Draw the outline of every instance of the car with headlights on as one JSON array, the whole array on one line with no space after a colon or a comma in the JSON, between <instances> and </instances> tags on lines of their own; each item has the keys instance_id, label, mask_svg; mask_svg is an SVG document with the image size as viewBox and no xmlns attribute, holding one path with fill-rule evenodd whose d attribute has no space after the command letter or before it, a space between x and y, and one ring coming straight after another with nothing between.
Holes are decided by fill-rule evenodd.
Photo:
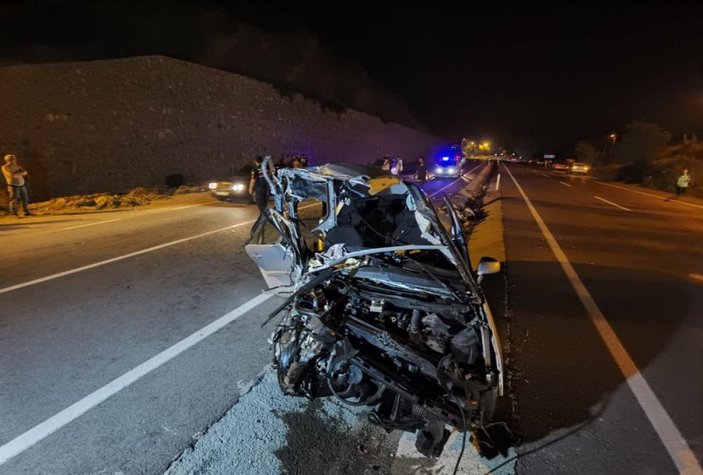
<instances>
[{"instance_id":1,"label":"car with headlights on","mask_svg":"<svg viewBox=\"0 0 703 475\"><path fill-rule=\"evenodd\" d=\"M589 171L589 166L584 163L583 163L576 162L571 164L570 168L567 173L572 174L579 174L586 175Z\"/></svg>"},{"instance_id":2,"label":"car with headlights on","mask_svg":"<svg viewBox=\"0 0 703 475\"><path fill-rule=\"evenodd\" d=\"M214 180L208 183L208 187L213 196L219 200L224 201L234 201L250 203L255 202L249 192L249 186L252 167L242 167L235 175L221 180Z\"/></svg>"},{"instance_id":3,"label":"car with headlights on","mask_svg":"<svg viewBox=\"0 0 703 475\"><path fill-rule=\"evenodd\" d=\"M442 156L437 160L435 165L433 169L431 170L436 178L457 178L461 176L461 167L457 160L448 156Z\"/></svg>"}]
</instances>

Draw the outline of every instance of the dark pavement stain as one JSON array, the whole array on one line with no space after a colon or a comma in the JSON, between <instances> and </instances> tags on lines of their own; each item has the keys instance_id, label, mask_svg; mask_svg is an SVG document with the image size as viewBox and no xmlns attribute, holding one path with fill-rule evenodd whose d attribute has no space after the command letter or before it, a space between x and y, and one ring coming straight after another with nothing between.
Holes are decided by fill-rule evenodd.
<instances>
[{"instance_id":1,"label":"dark pavement stain","mask_svg":"<svg viewBox=\"0 0 703 475\"><path fill-rule=\"evenodd\" d=\"M389 474L393 455L396 450L399 435L387 435L381 428L371 425L362 414L353 422L338 418L332 418L322 408L322 404L330 404L318 399L310 402L305 411L284 413L278 415L288 428L286 445L275 452L283 466L283 473L294 474Z\"/></svg>"}]
</instances>

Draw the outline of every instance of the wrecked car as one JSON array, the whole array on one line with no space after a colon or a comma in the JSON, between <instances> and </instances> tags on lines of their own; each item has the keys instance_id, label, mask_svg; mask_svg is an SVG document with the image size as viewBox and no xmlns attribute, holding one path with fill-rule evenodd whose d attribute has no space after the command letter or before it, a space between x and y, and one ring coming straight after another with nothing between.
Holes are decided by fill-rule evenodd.
<instances>
[{"instance_id":1,"label":"wrecked car","mask_svg":"<svg viewBox=\"0 0 703 475\"><path fill-rule=\"evenodd\" d=\"M475 272L471 270L466 239L454 208L445 197L448 224L445 228L429 199L419 187L377 169L358 166L328 165L303 169L281 169L267 178L275 202L254 225L245 251L259 267L267 285L285 299L267 320L283 315L271 337L274 365L284 394L312 398L335 397L349 405L370 407L369 419L388 431L397 430L417 432L416 447L425 456L439 456L449 435L448 426L473 433L491 421L497 398L503 391L503 367L498 333L479 284L483 275L499 271L498 262L482 262Z\"/></svg>"}]
</instances>

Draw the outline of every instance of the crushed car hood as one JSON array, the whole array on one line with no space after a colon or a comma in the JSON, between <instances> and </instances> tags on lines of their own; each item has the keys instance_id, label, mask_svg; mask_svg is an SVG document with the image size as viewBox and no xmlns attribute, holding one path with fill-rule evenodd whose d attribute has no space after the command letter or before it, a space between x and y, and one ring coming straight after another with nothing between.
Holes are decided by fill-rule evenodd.
<instances>
[{"instance_id":1,"label":"crushed car hood","mask_svg":"<svg viewBox=\"0 0 703 475\"><path fill-rule=\"evenodd\" d=\"M245 250L259 267L269 287L277 289L285 299L267 320L284 313L272 336L274 362L283 394L307 397L335 397L348 404L372 407L369 419L389 431L396 429L417 432L416 448L427 456L439 455L449 434L446 425L477 434L489 426L497 397L503 390L503 368L500 344L490 310L470 267L465 237L452 204L444 199L450 226L446 230L427 196L416 186L376 169L352 165L328 165L303 169L273 169L266 159L261 166L274 198L274 206L266 210L254 225ZM306 225L300 213L307 206L322 206L314 225ZM314 245L304 238L304 231L315 237Z\"/></svg>"}]
</instances>

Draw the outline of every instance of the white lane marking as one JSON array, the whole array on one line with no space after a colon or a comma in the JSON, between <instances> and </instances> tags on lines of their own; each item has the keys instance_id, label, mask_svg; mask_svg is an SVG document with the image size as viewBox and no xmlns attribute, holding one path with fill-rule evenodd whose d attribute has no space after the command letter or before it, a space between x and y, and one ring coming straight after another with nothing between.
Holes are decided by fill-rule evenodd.
<instances>
[{"instance_id":1,"label":"white lane marking","mask_svg":"<svg viewBox=\"0 0 703 475\"><path fill-rule=\"evenodd\" d=\"M627 208L613 202L607 200L598 196L594 196L594 198L613 206L629 212L631 211L631 210Z\"/></svg>"},{"instance_id":2,"label":"white lane marking","mask_svg":"<svg viewBox=\"0 0 703 475\"><path fill-rule=\"evenodd\" d=\"M431 197L441 192L442 191L458 182L459 180L463 178L463 175L462 177L455 180L450 183L449 184L434 192L429 195L427 195Z\"/></svg>"},{"instance_id":3,"label":"white lane marking","mask_svg":"<svg viewBox=\"0 0 703 475\"><path fill-rule=\"evenodd\" d=\"M683 473L703 473L703 471L690 447L641 373L583 283L563 251L539 214L507 166L507 170L553 252L590 317L600 336L646 415L679 471Z\"/></svg>"},{"instance_id":4,"label":"white lane marking","mask_svg":"<svg viewBox=\"0 0 703 475\"><path fill-rule=\"evenodd\" d=\"M439 193L449 187L455 184L461 179L469 183L472 181L467 178L464 175L469 173L483 165L481 164L474 167L470 170L451 182L447 185L436 191L428 195L429 196L431 197Z\"/></svg>"},{"instance_id":5,"label":"white lane marking","mask_svg":"<svg viewBox=\"0 0 703 475\"><path fill-rule=\"evenodd\" d=\"M101 224L105 224L108 223L122 220L124 218L117 218L117 219L102 221L85 224L62 228L58 231L63 230L69 230L82 228Z\"/></svg>"},{"instance_id":6,"label":"white lane marking","mask_svg":"<svg viewBox=\"0 0 703 475\"><path fill-rule=\"evenodd\" d=\"M673 200L665 196L658 195L628 188L626 187L615 185L594 180L590 180L591 182L610 187L626 191L659 199L672 203L680 204L694 207L703 209L703 205L700 205L677 200Z\"/></svg>"},{"instance_id":7,"label":"white lane marking","mask_svg":"<svg viewBox=\"0 0 703 475\"><path fill-rule=\"evenodd\" d=\"M200 234L177 240L155 246L130 253L83 266L29 281L0 289L0 294L16 290L48 281L98 267L116 262L136 256L169 247L223 231L255 222L251 220Z\"/></svg>"},{"instance_id":8,"label":"white lane marking","mask_svg":"<svg viewBox=\"0 0 703 475\"><path fill-rule=\"evenodd\" d=\"M195 207L204 206L211 204L215 204L219 202L217 200L213 200L211 201L207 201L207 202L189 205L186 205L178 207L173 208L169 208L163 211L172 211L186 209ZM144 211L149 211L148 209ZM157 210L158 208L154 209Z\"/></svg>"},{"instance_id":9,"label":"white lane marking","mask_svg":"<svg viewBox=\"0 0 703 475\"><path fill-rule=\"evenodd\" d=\"M271 298L274 294L261 294L252 299L153 357L56 414L0 447L0 465L23 452L88 411L180 354L237 319L244 314Z\"/></svg>"},{"instance_id":10,"label":"white lane marking","mask_svg":"<svg viewBox=\"0 0 703 475\"><path fill-rule=\"evenodd\" d=\"M562 181L559 181L559 183L568 187L571 187L574 186L570 184Z\"/></svg>"},{"instance_id":11,"label":"white lane marking","mask_svg":"<svg viewBox=\"0 0 703 475\"><path fill-rule=\"evenodd\" d=\"M497 175L495 191L499 191L501 175L499 172Z\"/></svg>"},{"instance_id":12,"label":"white lane marking","mask_svg":"<svg viewBox=\"0 0 703 475\"><path fill-rule=\"evenodd\" d=\"M186 242L245 225L254 223L257 220L250 220L210 231L185 238L173 241L155 246L130 253L83 266L29 281L0 289L0 294L6 293L12 291L56 279L84 271L116 262L140 255ZM320 203L315 203L298 208L303 209L315 206Z\"/></svg>"},{"instance_id":13,"label":"white lane marking","mask_svg":"<svg viewBox=\"0 0 703 475\"><path fill-rule=\"evenodd\" d=\"M201 203L181 206L179 207L169 207L165 209L146 209L142 211L146 212L151 211L158 213L166 211L174 211L203 206L217 203L217 200ZM108 223L136 217L142 217L144 216L133 215L133 216L118 218L115 219L86 224L68 227L59 229L59 231L64 230L69 230L96 225L99 224L104 224Z\"/></svg>"},{"instance_id":14,"label":"white lane marking","mask_svg":"<svg viewBox=\"0 0 703 475\"><path fill-rule=\"evenodd\" d=\"M550 176L549 174L543 173L542 174L543 176L549 178Z\"/></svg>"},{"instance_id":15,"label":"white lane marking","mask_svg":"<svg viewBox=\"0 0 703 475\"><path fill-rule=\"evenodd\" d=\"M137 213L130 216L121 217L114 220L110 220L64 228L54 229L49 229L39 232L27 234L22 234L22 237L35 237L62 231L75 229L95 224L101 224L138 217L143 218L144 214ZM215 200L206 202L192 205L187 205L173 208L169 207L165 208L156 208L141 210L137 210L149 215L163 212L179 210L218 203ZM53 221L45 221L44 223L47 227L51 225ZM44 216L64 216L60 214L55 215L41 215ZM92 213L86 212L86 214L95 214L97 213ZM122 210L125 211L133 211L131 210Z\"/></svg>"}]
</instances>

